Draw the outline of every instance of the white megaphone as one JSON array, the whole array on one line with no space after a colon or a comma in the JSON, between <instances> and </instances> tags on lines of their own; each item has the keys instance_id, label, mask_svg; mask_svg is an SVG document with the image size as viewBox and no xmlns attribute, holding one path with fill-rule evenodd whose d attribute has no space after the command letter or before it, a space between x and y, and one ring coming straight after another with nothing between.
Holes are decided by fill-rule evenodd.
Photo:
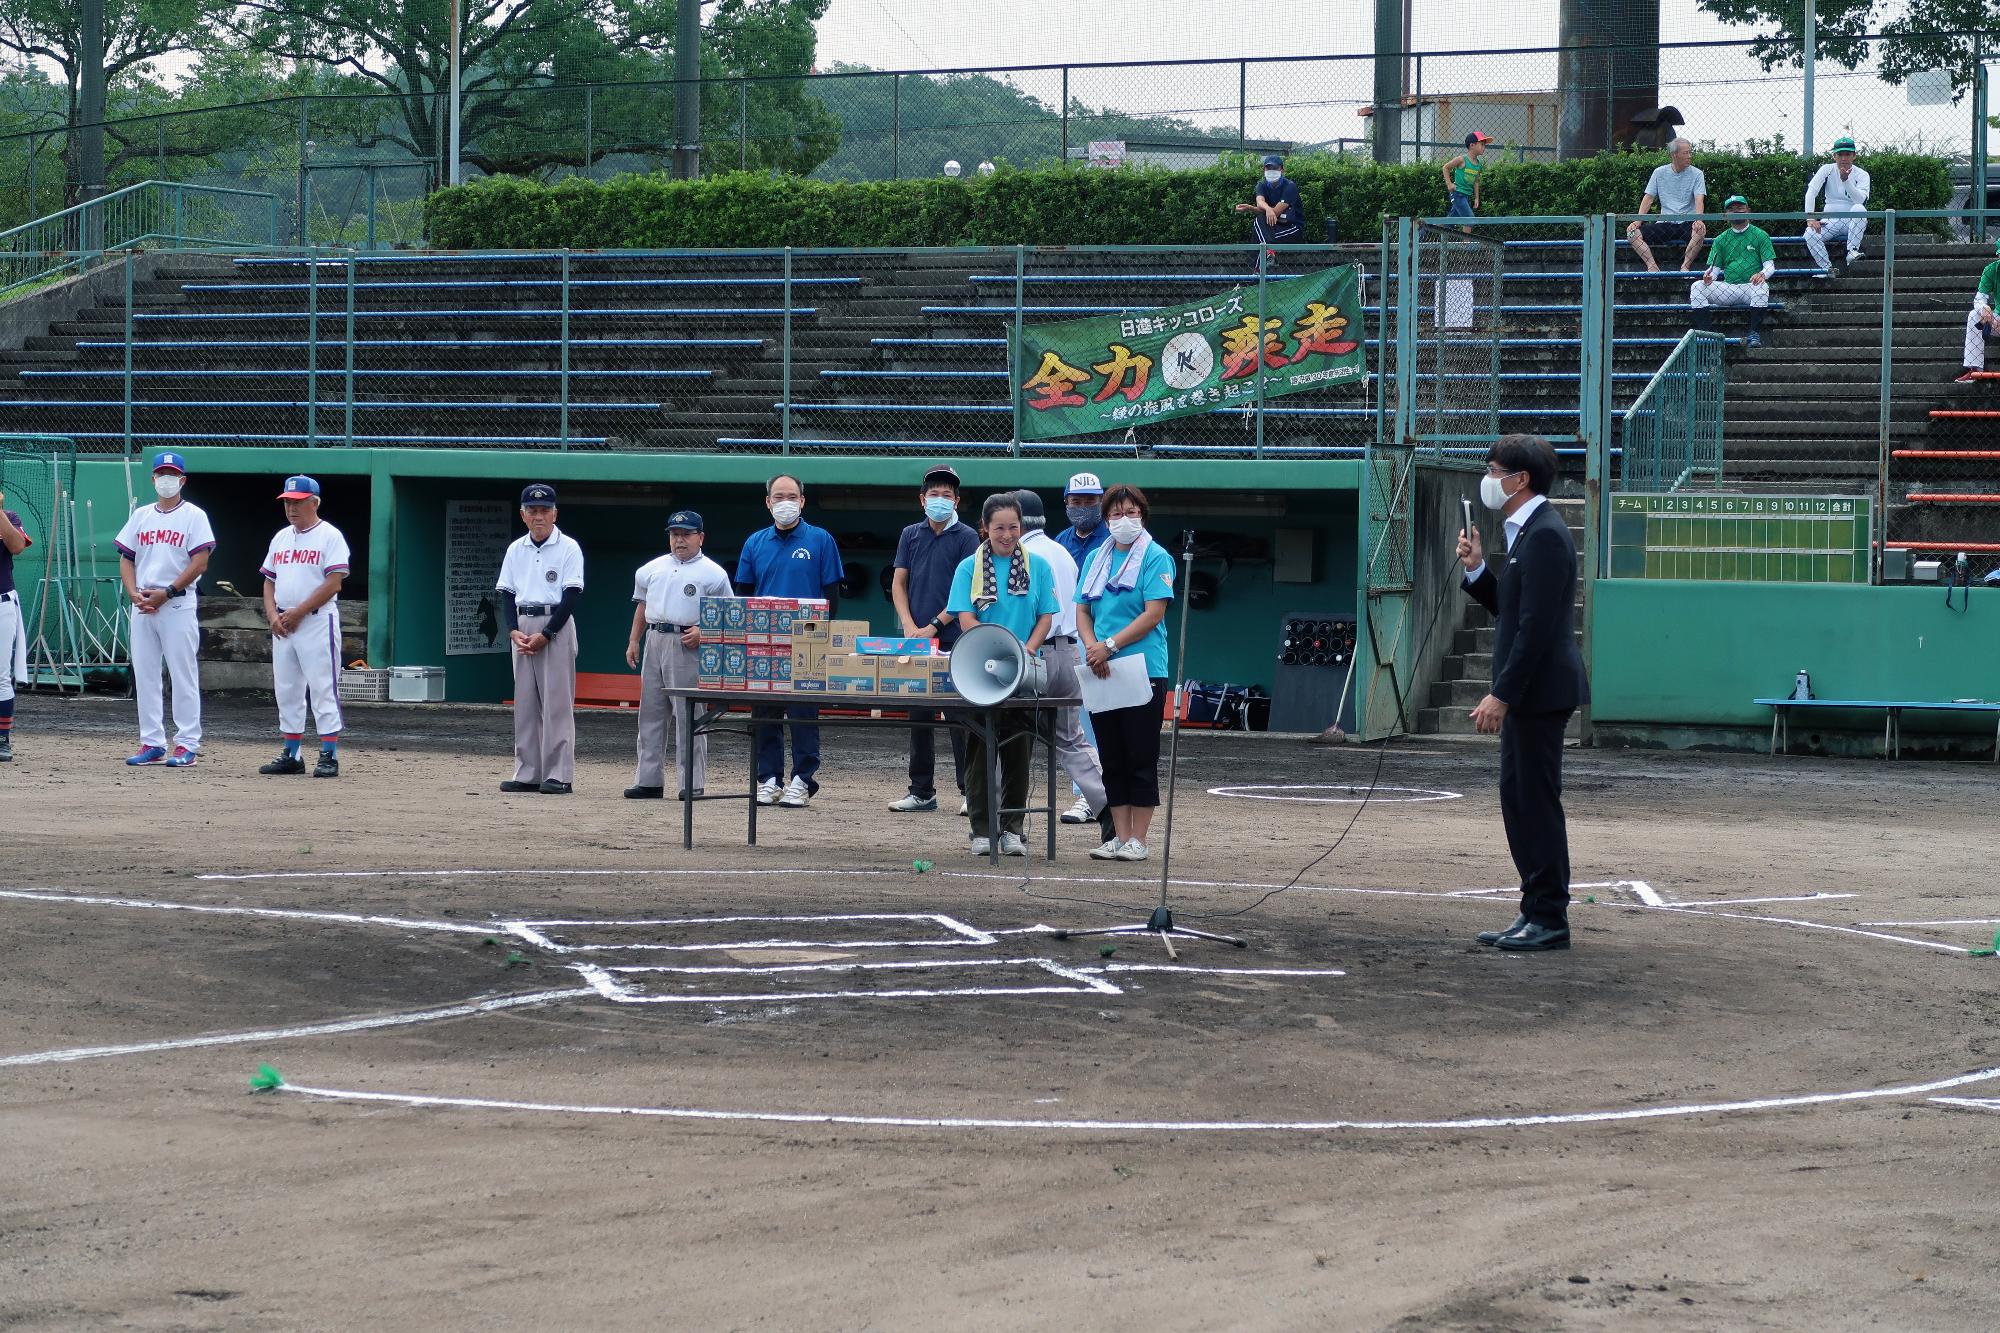
<instances>
[{"instance_id":1,"label":"white megaphone","mask_svg":"<svg viewBox=\"0 0 2000 1333\"><path fill-rule=\"evenodd\" d=\"M983 707L994 705L1018 695L1041 695L1047 689L1047 666L1039 657L1026 652L1021 642L1004 625L980 624L962 634L949 654L949 674L953 688L971 704Z\"/></svg>"}]
</instances>

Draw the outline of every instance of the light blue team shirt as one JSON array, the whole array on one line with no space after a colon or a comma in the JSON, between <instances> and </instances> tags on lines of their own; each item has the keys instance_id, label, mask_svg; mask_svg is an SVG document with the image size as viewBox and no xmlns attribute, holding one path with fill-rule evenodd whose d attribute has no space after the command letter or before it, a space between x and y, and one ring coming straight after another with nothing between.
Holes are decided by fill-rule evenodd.
<instances>
[{"instance_id":1,"label":"light blue team shirt","mask_svg":"<svg viewBox=\"0 0 2000 1333\"><path fill-rule=\"evenodd\" d=\"M1148 600L1172 600L1175 595L1175 560L1156 540L1149 544L1133 589L1116 592L1108 587L1096 601L1088 603L1095 637L1102 640L1121 631L1143 615ZM1168 651L1165 618L1136 643L1121 642L1117 657L1143 652L1149 679L1165 679L1168 675ZM1091 559L1106 559L1122 563L1126 556L1108 542ZM1115 562L1110 573L1115 577L1120 566Z\"/></svg>"},{"instance_id":2,"label":"light blue team shirt","mask_svg":"<svg viewBox=\"0 0 2000 1333\"><path fill-rule=\"evenodd\" d=\"M998 599L983 611L976 611L973 604L972 583L980 557L976 551L958 563L946 608L951 613L974 612L980 623L1003 625L1025 645L1041 615L1053 615L1057 609L1054 574L1047 562L1037 556L1028 555L1029 589L1027 595L1009 595L1006 590L1014 557L993 556L993 567Z\"/></svg>"}]
</instances>

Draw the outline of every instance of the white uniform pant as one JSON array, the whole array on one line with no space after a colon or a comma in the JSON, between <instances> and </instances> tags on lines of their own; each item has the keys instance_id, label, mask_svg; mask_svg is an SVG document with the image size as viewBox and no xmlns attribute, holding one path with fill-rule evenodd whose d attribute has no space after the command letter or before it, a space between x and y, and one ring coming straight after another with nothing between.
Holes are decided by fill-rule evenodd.
<instances>
[{"instance_id":1,"label":"white uniform pant","mask_svg":"<svg viewBox=\"0 0 2000 1333\"><path fill-rule=\"evenodd\" d=\"M1084 739L1080 708L1068 708L1057 711L1054 740L1058 762L1093 812L1102 813L1107 805L1100 762L1096 751ZM1048 691L1057 697L1080 696L1078 644L1071 638L1049 641L1044 657L1049 669Z\"/></svg>"},{"instance_id":2,"label":"white uniform pant","mask_svg":"<svg viewBox=\"0 0 2000 1333\"><path fill-rule=\"evenodd\" d=\"M15 696L15 672L24 664L24 643L16 644L23 637L21 607L18 592L0 594L0 702L11 701Z\"/></svg>"},{"instance_id":3,"label":"white uniform pant","mask_svg":"<svg viewBox=\"0 0 2000 1333\"><path fill-rule=\"evenodd\" d=\"M331 604L303 617L291 636L272 638L272 661L281 732L287 739L305 736L310 700L310 717L321 739L336 737L344 725L337 685L341 646L338 604Z\"/></svg>"},{"instance_id":4,"label":"white uniform pant","mask_svg":"<svg viewBox=\"0 0 2000 1333\"><path fill-rule=\"evenodd\" d=\"M199 633L195 594L170 600L156 612L143 613L135 608L131 613L131 663L138 710L141 747L164 747L166 743L164 723L162 669L171 677L175 747L198 752L202 740L201 705L198 661Z\"/></svg>"},{"instance_id":5,"label":"white uniform pant","mask_svg":"<svg viewBox=\"0 0 2000 1333\"><path fill-rule=\"evenodd\" d=\"M1986 363L1986 346L1989 336L2000 337L2000 335L1989 335L1986 326L1980 322L1981 315L1987 313L1983 307L1976 306L1969 314L1966 320L1963 365L1965 369L1984 370Z\"/></svg>"},{"instance_id":6,"label":"white uniform pant","mask_svg":"<svg viewBox=\"0 0 2000 1333\"><path fill-rule=\"evenodd\" d=\"M698 683L698 651L682 645L678 632L657 632L647 629L641 668L641 689L635 785L650 787L670 787L665 778L670 765L675 778L673 790L679 790L681 748L690 730L690 705L685 699L673 701L670 709L666 688L694 688ZM691 776L688 785L695 790L705 787L707 734L692 737Z\"/></svg>"},{"instance_id":7,"label":"white uniform pant","mask_svg":"<svg viewBox=\"0 0 2000 1333\"><path fill-rule=\"evenodd\" d=\"M1701 280L1692 284L1690 290L1690 304L1695 309L1716 308L1766 308L1769 300L1769 282L1761 284L1717 282Z\"/></svg>"},{"instance_id":8,"label":"white uniform pant","mask_svg":"<svg viewBox=\"0 0 2000 1333\"><path fill-rule=\"evenodd\" d=\"M1822 230L1816 232L1809 227L1804 231L1804 242L1816 266L1823 270L1831 266L1827 242L1836 238L1845 238L1845 259L1850 263L1861 256L1866 225L1866 217L1848 218L1836 215L1822 218Z\"/></svg>"}]
</instances>

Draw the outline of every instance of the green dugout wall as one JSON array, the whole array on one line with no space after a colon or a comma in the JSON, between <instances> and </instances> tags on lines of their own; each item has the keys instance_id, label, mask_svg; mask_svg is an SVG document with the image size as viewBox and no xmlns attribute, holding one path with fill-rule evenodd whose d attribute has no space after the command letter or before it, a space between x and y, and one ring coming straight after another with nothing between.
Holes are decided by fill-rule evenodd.
<instances>
[{"instance_id":1,"label":"green dugout wall","mask_svg":"<svg viewBox=\"0 0 2000 1333\"><path fill-rule=\"evenodd\" d=\"M288 472L307 471L324 484L326 518L342 527L355 551L352 595L368 597L370 665L444 665L449 700L495 702L511 692L506 654L445 655L445 517L452 502L495 502L511 510L524 483L550 481L562 495L560 525L584 544L587 564L580 670L621 673L632 611L632 572L665 550L664 521L672 508L693 507L706 517L709 551L730 566L746 535L769 521L762 506L763 482L777 470L795 472L807 487L807 518L837 535L845 561L865 568L865 589L841 610L888 633L896 622L879 574L892 563L897 534L918 517L917 489L927 457L799 457L388 450L188 449L191 498L209 512L219 535L212 571L248 594L258 588L257 564L283 517L275 495ZM1086 467L1108 480L1140 484L1153 501L1155 538L1171 542L1183 527L1242 554L1196 561L1219 585L1213 605L1193 611L1188 630L1189 675L1270 687L1285 612L1353 613L1355 599L1359 463L1333 460L1244 463L1210 460L951 459L965 479L964 516L993 491L1033 485L1060 526L1060 490L1070 474ZM128 471L122 459L79 462L79 496L94 501L100 557L116 570L110 542L126 512ZM1277 582L1269 553L1280 528L1311 532L1307 582ZM129 469L131 494L151 498L143 460Z\"/></svg>"}]
</instances>

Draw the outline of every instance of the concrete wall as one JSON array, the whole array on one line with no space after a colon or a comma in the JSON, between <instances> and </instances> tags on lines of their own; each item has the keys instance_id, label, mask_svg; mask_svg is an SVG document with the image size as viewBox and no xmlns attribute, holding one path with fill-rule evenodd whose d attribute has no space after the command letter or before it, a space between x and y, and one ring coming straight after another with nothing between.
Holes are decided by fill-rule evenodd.
<instances>
[{"instance_id":1,"label":"concrete wall","mask_svg":"<svg viewBox=\"0 0 2000 1333\"><path fill-rule=\"evenodd\" d=\"M1699 583L1632 579L1599 581L1593 628L1593 721L1606 724L1642 724L1654 727L1729 727L1769 731L1770 709L1753 706L1752 698L1789 695L1797 670L1808 670L1819 697L1925 700L2000 699L2000 591L1974 587L1967 611L1947 610L1942 588ZM1993 734L1993 720L1947 715L1927 720L1911 714L1905 729ZM1879 738L1880 712L1829 720Z\"/></svg>"}]
</instances>

